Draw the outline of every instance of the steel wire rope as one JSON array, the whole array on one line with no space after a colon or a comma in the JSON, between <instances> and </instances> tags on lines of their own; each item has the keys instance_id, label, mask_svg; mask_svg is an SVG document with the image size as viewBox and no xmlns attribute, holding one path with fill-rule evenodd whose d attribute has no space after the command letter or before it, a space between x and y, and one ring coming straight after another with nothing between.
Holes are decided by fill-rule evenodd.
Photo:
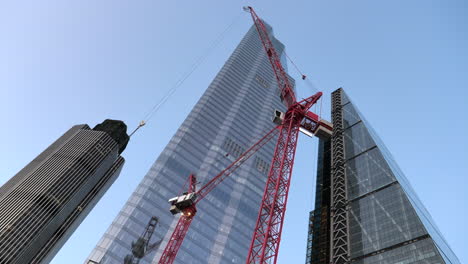
<instances>
[{"instance_id":1,"label":"steel wire rope","mask_svg":"<svg viewBox=\"0 0 468 264\"><path fill-rule=\"evenodd\" d=\"M243 13L238 14L226 28L215 38L204 52L194 60L193 64L189 67L187 71L182 74L181 76L165 94L151 109L147 111L142 120L139 124L133 131L130 135L131 136L140 128L150 121L158 111L168 100L176 91L180 87L184 84L184 83L192 74L207 58L219 45L223 41L227 34L231 30L241 17Z\"/></svg>"},{"instance_id":2,"label":"steel wire rope","mask_svg":"<svg viewBox=\"0 0 468 264\"><path fill-rule=\"evenodd\" d=\"M304 80L307 86L313 90L313 92L317 92L321 91L309 80L311 79L306 77L308 76L304 74L296 64L290 57L285 50L283 51L286 57L300 75L302 80ZM317 113L319 110L319 119L321 119L322 105L323 95L320 99L320 106L317 104L314 105L315 111L313 112ZM313 155L313 161L315 165L313 166L317 166L318 157L317 155ZM310 198L311 200L311 206L313 206L313 201L315 201L315 198L313 194L312 194ZM318 143L314 141L314 147L318 147ZM317 188L317 186L314 187Z\"/></svg>"},{"instance_id":3,"label":"steel wire rope","mask_svg":"<svg viewBox=\"0 0 468 264\"><path fill-rule=\"evenodd\" d=\"M305 85L309 88L315 93L320 91L320 89L318 89L317 85L314 84L309 77L303 73L297 65L290 57L287 53L286 51L283 51L286 57L296 70L301 76L301 79L305 81ZM325 93L324 93L320 99L320 108L316 103L315 108L315 112L319 111L318 115L321 120L322 116L322 101L325 96L329 93L331 93L332 92L328 89L322 89L327 92Z\"/></svg>"},{"instance_id":4,"label":"steel wire rope","mask_svg":"<svg viewBox=\"0 0 468 264\"><path fill-rule=\"evenodd\" d=\"M320 91L315 84L311 81L309 77L303 73L297 65L289 56L285 50L283 52L288 60L293 66L300 75L302 80L304 80L307 86L316 92L318 92ZM327 90L329 93L328 89Z\"/></svg>"},{"instance_id":5,"label":"steel wire rope","mask_svg":"<svg viewBox=\"0 0 468 264\"><path fill-rule=\"evenodd\" d=\"M292 60L288 55L285 50L284 53L287 58L296 70L301 76L302 79L305 80L306 80L306 78L307 76L303 74L301 70L298 67Z\"/></svg>"},{"instance_id":6,"label":"steel wire rope","mask_svg":"<svg viewBox=\"0 0 468 264\"><path fill-rule=\"evenodd\" d=\"M184 183L182 187L179 191L177 195L177 197L181 196L184 191L186 190L186 186L188 186L190 179L190 177L186 177L188 178L184 181Z\"/></svg>"}]
</instances>

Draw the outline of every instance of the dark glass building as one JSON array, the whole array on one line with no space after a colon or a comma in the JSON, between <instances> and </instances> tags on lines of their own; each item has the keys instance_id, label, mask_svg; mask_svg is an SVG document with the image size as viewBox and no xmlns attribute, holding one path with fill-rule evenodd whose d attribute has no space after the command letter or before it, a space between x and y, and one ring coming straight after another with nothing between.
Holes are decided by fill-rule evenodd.
<instances>
[{"instance_id":1,"label":"dark glass building","mask_svg":"<svg viewBox=\"0 0 468 264\"><path fill-rule=\"evenodd\" d=\"M129 138L126 132L126 126L122 121L106 120L92 129L87 125L75 125L58 139L25 167L0 188L0 264L48 263L62 246L117 177L124 164L124 159L119 154L124 150Z\"/></svg>"},{"instance_id":2,"label":"dark glass building","mask_svg":"<svg viewBox=\"0 0 468 264\"><path fill-rule=\"evenodd\" d=\"M320 140L319 149L315 210L311 212L306 260L306 264L345 263L368 264L405 264L410 263L433 264L437 263L460 264L458 259L450 248L427 211L418 198L404 175L380 139L342 89L339 89L332 93L332 116L334 131L332 138L326 141Z\"/></svg>"},{"instance_id":3,"label":"dark glass building","mask_svg":"<svg viewBox=\"0 0 468 264\"><path fill-rule=\"evenodd\" d=\"M251 27L239 44L148 172L90 255L85 263L123 263L124 258L132 253L132 243L142 235L150 218L154 216L160 220L150 241L151 245L162 239L162 243L144 257L139 259L140 263L157 263L178 220L179 215L173 216L169 211L168 199L178 195L183 190L190 173L195 173L200 183L199 188L235 160L244 151L275 126L272 120L274 109L284 110L273 71L255 28ZM179 264L200 263L244 263L253 233L271 159L273 155L276 139L272 139L228 178L215 188L204 200L197 204L198 212L191 225L175 261ZM274 38L271 27L267 26L272 40L279 54L283 53L284 45Z\"/></svg>"}]
</instances>

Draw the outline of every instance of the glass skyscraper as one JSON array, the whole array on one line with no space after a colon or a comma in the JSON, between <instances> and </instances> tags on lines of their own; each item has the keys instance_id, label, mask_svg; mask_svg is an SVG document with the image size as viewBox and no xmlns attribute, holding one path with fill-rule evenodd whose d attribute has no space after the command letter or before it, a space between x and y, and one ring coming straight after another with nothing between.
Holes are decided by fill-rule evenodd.
<instances>
[{"instance_id":1,"label":"glass skyscraper","mask_svg":"<svg viewBox=\"0 0 468 264\"><path fill-rule=\"evenodd\" d=\"M275 126L272 121L274 109L284 111L285 107L280 100L276 80L274 74L255 27L252 26L158 158L142 181L131 196L88 258L85 263L123 263L125 257L132 254L131 245L143 233L150 218L154 216L160 220L149 244L155 244L162 239L162 243L144 257L140 259L140 263L157 263L180 216L173 216L169 211L168 200L186 190L184 184L191 173L196 174L200 187L235 160L244 151ZM275 137L246 162L232 175L218 186L202 201L197 205L198 212L193 221L175 261L180 264L197 263L244 263L247 255L276 141ZM273 37L272 28L267 26L272 40L279 54L283 53L284 45Z\"/></svg>"},{"instance_id":2,"label":"glass skyscraper","mask_svg":"<svg viewBox=\"0 0 468 264\"><path fill-rule=\"evenodd\" d=\"M420 201L404 175L380 139L342 89L339 89L332 93L332 115L334 130L332 139L319 141L319 150L315 210L310 213L310 220L306 263L322 264L329 263L339 264L344 263L369 264L407 264L412 263L431 264L436 263L461 264L435 225L430 215Z\"/></svg>"}]
</instances>

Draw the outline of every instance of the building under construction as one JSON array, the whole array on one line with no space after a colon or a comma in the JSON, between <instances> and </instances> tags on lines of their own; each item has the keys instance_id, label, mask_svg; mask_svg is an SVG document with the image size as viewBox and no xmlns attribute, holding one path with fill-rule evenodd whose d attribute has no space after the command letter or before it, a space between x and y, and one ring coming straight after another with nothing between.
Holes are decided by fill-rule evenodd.
<instances>
[{"instance_id":1,"label":"building under construction","mask_svg":"<svg viewBox=\"0 0 468 264\"><path fill-rule=\"evenodd\" d=\"M284 69L284 46L273 35L272 28L264 23L251 7L246 7L255 22L122 209L85 263L185 263L276 263L278 254L299 131L320 138L317 180L316 208L310 215L310 228L307 252L307 263L459 263L435 226L388 152L362 116L340 88L332 94L332 124L308 110L321 98L321 92L301 100L296 98L293 80Z\"/></svg>"},{"instance_id":2,"label":"building under construction","mask_svg":"<svg viewBox=\"0 0 468 264\"><path fill-rule=\"evenodd\" d=\"M348 263L364 264L371 263L460 263L435 225L430 215L416 195L402 172L381 140L346 94L342 88L332 93L332 115L334 130L332 138L328 140L321 140L319 144L315 201L315 210L310 213L310 221L306 264Z\"/></svg>"},{"instance_id":3,"label":"building under construction","mask_svg":"<svg viewBox=\"0 0 468 264\"><path fill-rule=\"evenodd\" d=\"M144 231L150 218L157 215L159 223L150 241L152 243L163 240L162 244L149 252L147 256L141 259L139 263L157 263L167 243L178 220L169 211L168 199L180 193L191 172L196 173L199 182L205 183L234 161L246 150L266 133L276 126L272 121L273 109L286 110L280 99L275 76L256 29L252 26L168 144L148 172L90 255L88 259L102 264L111 263L123 263L124 258L131 253L131 244L139 238ZM230 177L212 191L205 201L197 206L199 213L193 222L174 263L240 263L245 261L255 224L275 145L273 139L263 147ZM272 36L272 41L281 56L284 45ZM268 30L272 33L272 28L267 25Z\"/></svg>"}]
</instances>

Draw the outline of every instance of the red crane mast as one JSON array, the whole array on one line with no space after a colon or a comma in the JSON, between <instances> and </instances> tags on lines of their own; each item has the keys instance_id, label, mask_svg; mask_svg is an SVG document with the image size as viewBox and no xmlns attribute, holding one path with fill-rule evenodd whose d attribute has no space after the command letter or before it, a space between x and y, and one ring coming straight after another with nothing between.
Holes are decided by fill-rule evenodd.
<instances>
[{"instance_id":1,"label":"red crane mast","mask_svg":"<svg viewBox=\"0 0 468 264\"><path fill-rule=\"evenodd\" d=\"M243 9L251 14L251 15L262 43L268 56L270 62L272 66L281 94L281 100L285 102L286 106L289 107L296 102L295 94L292 86L290 83L286 73L280 61L280 59L271 41L267 30L261 19L256 14L252 7L248 6Z\"/></svg>"},{"instance_id":2,"label":"red crane mast","mask_svg":"<svg viewBox=\"0 0 468 264\"><path fill-rule=\"evenodd\" d=\"M252 7L247 7L243 9L250 12L255 25L276 77L279 88L281 92L281 97L288 109L285 114L280 114L282 124L269 172L254 232L250 246L246 263L251 264L276 263L278 255L290 184L298 136L300 130L310 135L315 134L320 131L331 131L331 125L321 121L317 115L308 111L318 100L322 96L321 92L299 102L297 102L291 85L288 77L283 68L264 24L254 11Z\"/></svg>"},{"instance_id":3,"label":"red crane mast","mask_svg":"<svg viewBox=\"0 0 468 264\"><path fill-rule=\"evenodd\" d=\"M295 153L299 130L310 136L328 137L331 133L332 125L308 110L322 97L321 91L297 103L293 88L281 63L278 55L271 41L265 26L251 6L243 9L250 12L255 25L274 72L280 92L280 97L288 109L286 113L275 111L275 121L279 126L273 129L245 152L240 157L196 192L196 176L191 174L189 180L189 191L168 201L172 204L171 209L172 214L182 213L158 264L172 264L194 217L197 213L196 204L220 183L247 160L251 156L276 135L279 129L279 135L270 168L254 232L246 261L247 264L268 263L276 263L278 254L282 228L283 224Z\"/></svg>"}]
</instances>

